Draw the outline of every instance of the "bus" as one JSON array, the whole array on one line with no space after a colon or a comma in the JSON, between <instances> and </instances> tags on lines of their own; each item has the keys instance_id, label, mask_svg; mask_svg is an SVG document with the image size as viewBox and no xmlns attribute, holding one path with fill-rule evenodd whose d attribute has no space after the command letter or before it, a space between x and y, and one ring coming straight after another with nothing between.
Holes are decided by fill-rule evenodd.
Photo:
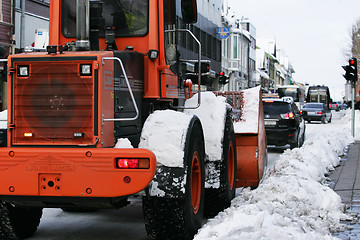
<instances>
[{"instance_id":1,"label":"bus","mask_svg":"<svg viewBox=\"0 0 360 240\"><path fill-rule=\"evenodd\" d=\"M305 97L305 91L303 87L296 85L285 85L281 86L278 86L277 91L279 98L288 97L292 97L295 103L298 107L300 110L303 105L304 105Z\"/></svg>"},{"instance_id":2,"label":"bus","mask_svg":"<svg viewBox=\"0 0 360 240\"><path fill-rule=\"evenodd\" d=\"M306 98L306 102L313 102L324 103L328 108L330 103L331 104L332 101L330 96L330 92L328 87L323 85L322 86L318 85L316 86L311 86L308 88L308 92Z\"/></svg>"}]
</instances>

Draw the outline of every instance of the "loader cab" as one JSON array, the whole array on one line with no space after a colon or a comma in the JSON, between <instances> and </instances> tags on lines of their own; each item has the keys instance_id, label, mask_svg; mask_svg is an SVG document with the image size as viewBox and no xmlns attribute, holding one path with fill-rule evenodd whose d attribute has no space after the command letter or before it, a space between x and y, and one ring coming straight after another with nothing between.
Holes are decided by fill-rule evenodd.
<instances>
[{"instance_id":1,"label":"loader cab","mask_svg":"<svg viewBox=\"0 0 360 240\"><path fill-rule=\"evenodd\" d=\"M112 51L116 50L127 51L135 51L144 55L144 98L159 99L178 99L181 95L182 83L180 57L177 50L178 32L167 32L176 29L177 16L181 16L184 23L190 24L197 22L197 5L196 0L182 0L181 2L174 0L75 0L64 0L60 1L52 0L50 7L50 45L60 45L65 46L65 50L74 51ZM79 14L78 10L84 8L83 13ZM82 41L84 45L78 44Z\"/></svg>"}]
</instances>

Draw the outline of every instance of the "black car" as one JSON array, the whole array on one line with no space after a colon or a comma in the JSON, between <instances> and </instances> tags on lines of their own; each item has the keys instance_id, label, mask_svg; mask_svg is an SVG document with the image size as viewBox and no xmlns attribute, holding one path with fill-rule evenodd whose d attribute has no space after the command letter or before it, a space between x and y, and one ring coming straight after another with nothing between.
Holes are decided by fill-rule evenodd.
<instances>
[{"instance_id":1,"label":"black car","mask_svg":"<svg viewBox=\"0 0 360 240\"><path fill-rule=\"evenodd\" d=\"M315 103L309 102L311 103L306 103L302 109L302 117L310 123L312 121L320 121L323 123L330 123L332 118L332 114L331 111L325 104L321 103Z\"/></svg>"},{"instance_id":2,"label":"black car","mask_svg":"<svg viewBox=\"0 0 360 240\"><path fill-rule=\"evenodd\" d=\"M270 145L283 146L290 143L290 148L301 147L305 139L305 122L302 117L298 108L293 101L288 101L280 99L263 99L264 117L265 128L266 134L267 144Z\"/></svg>"}]
</instances>

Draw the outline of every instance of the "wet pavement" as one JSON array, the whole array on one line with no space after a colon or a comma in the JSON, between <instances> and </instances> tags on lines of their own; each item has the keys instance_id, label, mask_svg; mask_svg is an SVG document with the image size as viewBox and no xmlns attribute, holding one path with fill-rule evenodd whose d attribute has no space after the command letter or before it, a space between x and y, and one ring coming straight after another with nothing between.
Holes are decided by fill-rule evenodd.
<instances>
[{"instance_id":1,"label":"wet pavement","mask_svg":"<svg viewBox=\"0 0 360 240\"><path fill-rule=\"evenodd\" d=\"M356 240L360 239L360 223L359 219L360 215L360 140L351 144L348 148L347 153L343 156L340 162L339 166L336 167L334 171L330 173L329 177L331 181L330 187L338 194L339 194L346 209L346 212L354 217L352 221L344 221L343 223L348 225L348 229L346 231L332 234L335 237L337 237L342 240Z\"/></svg>"}]
</instances>

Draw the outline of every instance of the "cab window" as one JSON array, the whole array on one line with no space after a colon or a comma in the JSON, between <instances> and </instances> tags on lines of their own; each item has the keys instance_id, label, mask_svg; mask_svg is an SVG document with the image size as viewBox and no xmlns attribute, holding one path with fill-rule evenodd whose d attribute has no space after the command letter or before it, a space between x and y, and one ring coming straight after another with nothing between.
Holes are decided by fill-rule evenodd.
<instances>
[{"instance_id":1,"label":"cab window","mask_svg":"<svg viewBox=\"0 0 360 240\"><path fill-rule=\"evenodd\" d=\"M148 17L149 7L148 0L94 0L90 0L90 29L99 29L99 33L100 37L104 37L106 27L112 27L115 31L116 37L145 36L148 32ZM63 35L66 37L72 38L76 37L76 8L74 5L74 0L62 0L62 25L61 27Z\"/></svg>"}]
</instances>

